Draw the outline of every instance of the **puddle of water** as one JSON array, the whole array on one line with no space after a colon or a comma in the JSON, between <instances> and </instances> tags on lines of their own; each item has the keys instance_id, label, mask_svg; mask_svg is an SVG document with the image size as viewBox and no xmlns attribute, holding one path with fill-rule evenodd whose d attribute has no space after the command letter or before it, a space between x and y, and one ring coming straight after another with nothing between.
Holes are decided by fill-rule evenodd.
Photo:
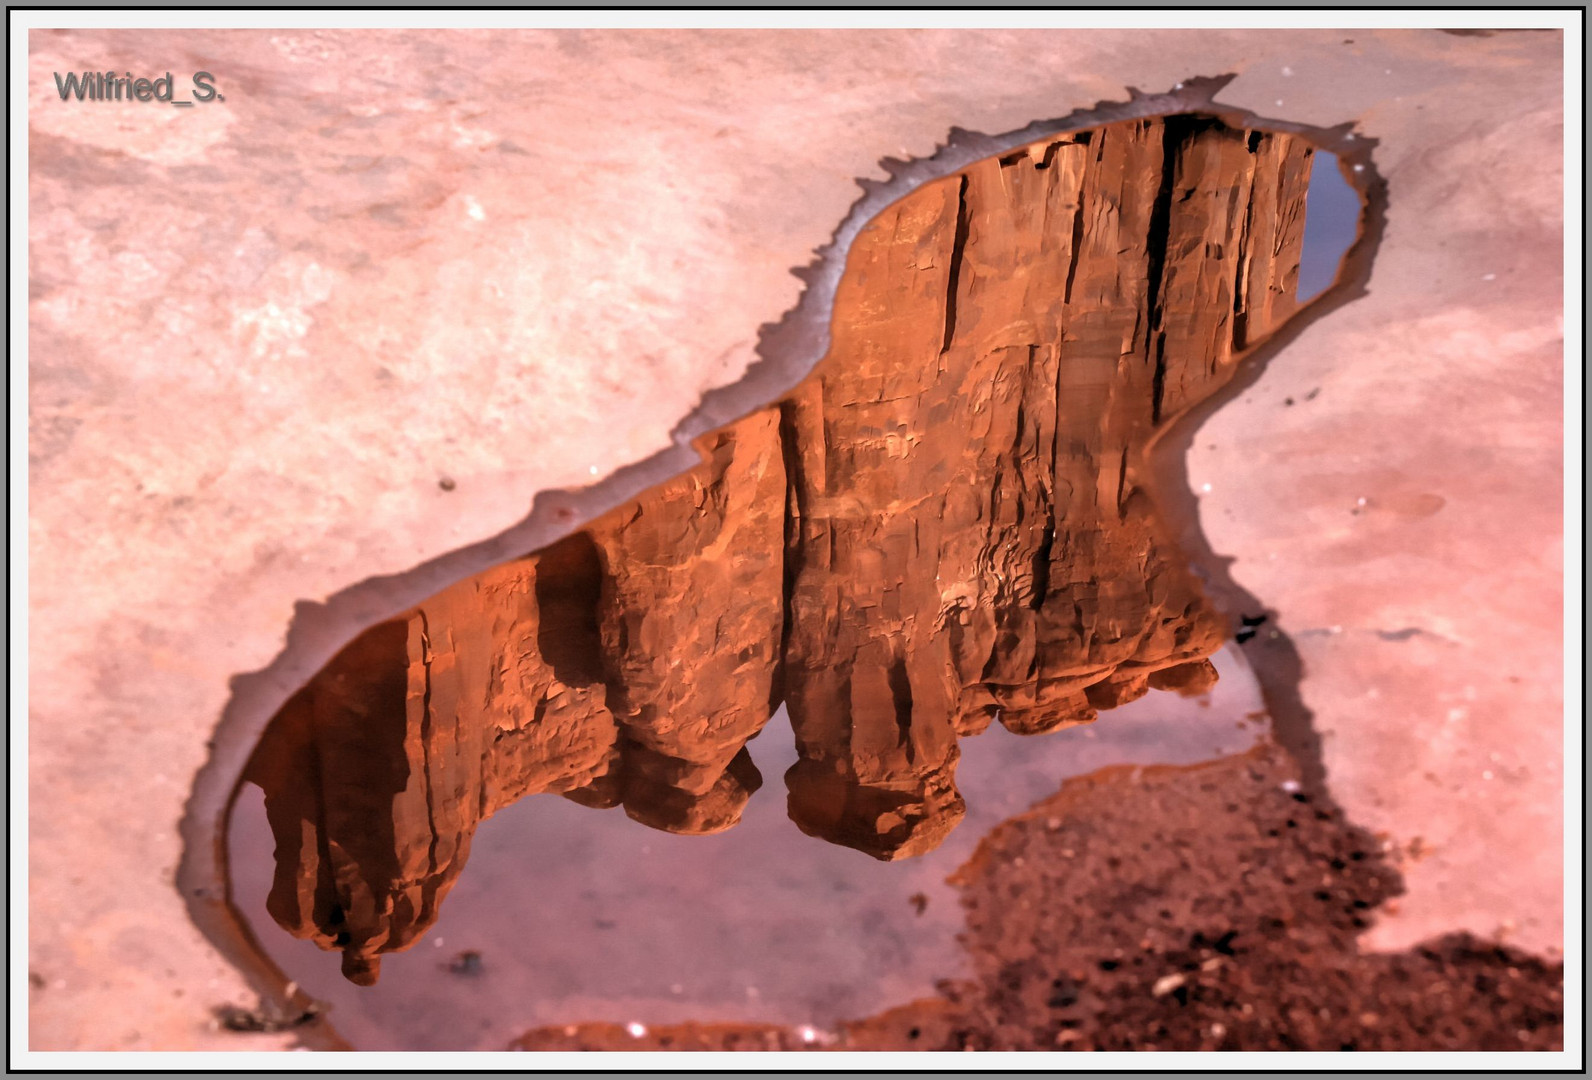
<instances>
[{"instance_id":1,"label":"puddle of water","mask_svg":"<svg viewBox=\"0 0 1592 1080\"><path fill-rule=\"evenodd\" d=\"M1292 314L1300 284L1312 150L1295 136L1232 130L1209 117L1126 122L1041 142L922 187L877 217L854 242L836 301L830 357L786 399L706 438L704 464L552 546L464 581L359 637L280 711L255 753L232 816L232 892L266 950L299 986L336 1007L332 1023L359 1048L499 1047L528 1026L586 1020L764 1019L825 1025L924 993L966 963L954 942L961 918L945 881L985 832L1075 775L1114 763L1183 764L1240 751L1256 737L1259 693L1140 481L1142 451L1170 419L1224 385L1240 357Z\"/></svg>"},{"instance_id":2,"label":"puddle of water","mask_svg":"<svg viewBox=\"0 0 1592 1080\"><path fill-rule=\"evenodd\" d=\"M1344 256L1355 241L1362 212L1362 199L1342 175L1336 154L1319 149L1315 154L1307 193L1305 226L1299 276L1298 299L1302 303L1312 299L1334 283Z\"/></svg>"},{"instance_id":3,"label":"puddle of water","mask_svg":"<svg viewBox=\"0 0 1592 1080\"><path fill-rule=\"evenodd\" d=\"M282 934L265 909L272 839L260 790L248 785L235 805L230 842L240 858L233 880L239 902L270 956L314 998L327 1004L339 1033L363 1050L500 1049L528 1027L605 1020L663 1025L697 1019L774 1022L832 1030L838 1021L932 994L938 980L972 975L957 938L964 916L947 881L989 830L1054 792L1063 780L1111 765L1195 763L1243 751L1266 730L1258 688L1240 653L1228 647L1214 657L1222 679L1209 695L1191 699L1162 694L1121 707L1101 723L1033 739L995 731L966 743L956 780L968 794L967 816L939 848L922 857L892 864L804 836L789 819L780 790L754 794L737 827L712 836L682 836L640 828L617 809L591 809L548 795L528 797L483 822L473 839L469 868L449 895L436 924L411 950L386 955L379 984L361 988L342 978L336 956ZM787 715L782 707L749 749L766 777L779 777L798 760Z\"/></svg>"}]
</instances>

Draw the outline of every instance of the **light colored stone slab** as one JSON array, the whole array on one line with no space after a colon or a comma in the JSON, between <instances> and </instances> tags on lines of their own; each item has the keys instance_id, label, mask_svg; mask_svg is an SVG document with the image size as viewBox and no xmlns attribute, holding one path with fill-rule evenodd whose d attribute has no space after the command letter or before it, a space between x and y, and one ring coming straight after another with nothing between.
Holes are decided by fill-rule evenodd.
<instances>
[{"instance_id":1,"label":"light colored stone slab","mask_svg":"<svg viewBox=\"0 0 1592 1080\"><path fill-rule=\"evenodd\" d=\"M1198 439L1190 473L1216 479L1202 515L1216 550L1237 555L1235 577L1282 613L1310 668L1303 693L1326 737L1328 778L1352 817L1433 852L1409 866L1410 896L1369 938L1390 947L1460 926L1489 933L1512 920L1512 941L1539 950L1559 943L1561 743L1561 38L1552 32L1462 38L1433 31L1129 31L968 32L33 32L30 43L30 884L31 1045L36 1049L263 1048L283 1041L208 1030L210 1006L245 999L242 985L195 931L172 884L182 806L235 674L263 668L279 650L294 605L488 537L524 516L537 490L579 485L656 451L705 389L733 381L752 358L758 329L794 304L800 284L787 273L828 237L881 155L927 155L952 125L994 133L1199 74L1239 73L1220 100L1296 122L1361 122L1391 188L1389 227L1367 297L1312 327ZM188 110L60 102L50 73L102 62L215 72L227 102ZM1281 396L1320 385L1311 407L1282 408ZM1375 634L1409 626L1427 633L1396 642Z\"/></svg>"}]
</instances>

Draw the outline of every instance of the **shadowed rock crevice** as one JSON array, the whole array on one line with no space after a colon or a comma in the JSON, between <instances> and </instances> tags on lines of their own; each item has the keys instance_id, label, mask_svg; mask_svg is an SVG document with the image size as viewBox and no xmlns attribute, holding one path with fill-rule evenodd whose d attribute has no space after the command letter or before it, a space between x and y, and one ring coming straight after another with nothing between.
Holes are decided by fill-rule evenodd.
<instances>
[{"instance_id":1,"label":"shadowed rock crevice","mask_svg":"<svg viewBox=\"0 0 1592 1080\"><path fill-rule=\"evenodd\" d=\"M1293 313L1310 146L1296 136L1233 130L1211 116L1125 122L1043 141L922 187L878 215L855 239L836 298L829 357L786 398L708 436L705 462L552 546L452 586L345 648L275 719L247 773L264 790L278 852L271 915L292 932L344 952L351 979L374 982L380 954L414 943L462 869L476 824L524 795L554 792L670 832L709 833L732 827L761 780L745 747L784 702L801 758L786 776L790 815L803 831L889 861L934 849L966 808L955 781L959 741L996 721L1023 735L1057 731L1158 689L1202 693L1227 629L1161 527L1141 479L1144 447L1175 416L1225 383L1241 353Z\"/></svg>"}]
</instances>

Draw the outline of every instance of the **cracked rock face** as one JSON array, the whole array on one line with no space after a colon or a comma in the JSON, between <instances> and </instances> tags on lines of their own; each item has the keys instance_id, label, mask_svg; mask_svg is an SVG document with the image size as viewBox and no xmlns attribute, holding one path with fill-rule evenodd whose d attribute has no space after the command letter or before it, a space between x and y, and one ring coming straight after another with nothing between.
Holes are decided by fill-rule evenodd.
<instances>
[{"instance_id":1,"label":"cracked rock face","mask_svg":"<svg viewBox=\"0 0 1592 1080\"><path fill-rule=\"evenodd\" d=\"M462 582L353 641L276 716L246 775L263 789L277 852L269 912L289 932L342 952L348 978L373 984L382 954L410 946L425 932L464 866L478 822L529 793L558 793L674 833L709 833L732 827L762 781L745 748L781 702L788 707L800 757L786 777L790 815L804 832L890 861L933 850L963 816L955 779L959 740L996 722L1025 735L1081 724L1154 688L1195 694L1209 688L1226 627L1164 536L1140 479L1139 459L1158 428L1226 381L1241 353L1273 331L1294 309L1311 149L1294 136L1232 130L1205 117L1127 122L1048 140L920 188L872 221L851 249L825 362L787 398L704 439L704 463L555 545Z\"/></svg>"}]
</instances>

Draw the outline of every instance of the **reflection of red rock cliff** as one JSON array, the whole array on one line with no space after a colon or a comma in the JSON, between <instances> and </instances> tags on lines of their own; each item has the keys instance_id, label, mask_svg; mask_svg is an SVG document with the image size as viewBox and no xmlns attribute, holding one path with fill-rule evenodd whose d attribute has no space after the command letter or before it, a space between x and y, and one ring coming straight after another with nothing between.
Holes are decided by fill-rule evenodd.
<instances>
[{"instance_id":1,"label":"reflection of red rock cliff","mask_svg":"<svg viewBox=\"0 0 1592 1080\"><path fill-rule=\"evenodd\" d=\"M268 904L272 917L295 934L344 951L344 973L357 982L374 983L381 953L410 946L436 918L438 905L462 869L477 822L526 795L554 791L591 805L622 805L637 821L674 832L706 833L732 826L761 780L743 746L767 722L782 613L783 474L773 419L764 415L719 436L709 463L651 492L645 511L615 517L529 558L505 564L441 592L407 616L369 630L335 658L274 720L246 776L264 789L278 867ZM681 651L708 659L690 670L680 666Z\"/></svg>"},{"instance_id":2,"label":"reflection of red rock cliff","mask_svg":"<svg viewBox=\"0 0 1592 1080\"><path fill-rule=\"evenodd\" d=\"M923 188L881 215L854 243L837 301L831 356L783 407L792 469L791 623L785 657L787 701L804 761L789 774L792 815L805 830L891 858L935 846L963 809L953 781L957 735L977 732L996 714L1009 729L1030 734L1085 721L1158 685L1198 691L1215 675L1205 660L1224 633L1175 555L1158 539L1150 505L1135 483L1137 457L1158 424L1226 379L1244 327L1276 325L1294 292L1310 151L1297 141L1184 118L1118 125L1034 146Z\"/></svg>"},{"instance_id":3,"label":"reflection of red rock cliff","mask_svg":"<svg viewBox=\"0 0 1592 1080\"><path fill-rule=\"evenodd\" d=\"M380 953L408 946L433 922L481 819L531 792L557 792L673 832L704 833L733 826L760 779L744 748L784 698L801 758L787 776L790 815L804 831L890 860L933 849L961 817L956 741L998 719L1018 733L1049 732L1158 688L1195 692L1209 687L1224 628L1159 532L1136 463L1156 427L1224 381L1238 352L1290 312L1310 151L1296 140L1180 118L1126 123L1046 142L922 188L881 215L855 242L838 296L830 358L787 399L708 438L705 463L551 548L464 581L354 642L284 708L257 752L248 777L263 786L278 851L270 911L290 931L343 951L350 979L374 982Z\"/></svg>"}]
</instances>

